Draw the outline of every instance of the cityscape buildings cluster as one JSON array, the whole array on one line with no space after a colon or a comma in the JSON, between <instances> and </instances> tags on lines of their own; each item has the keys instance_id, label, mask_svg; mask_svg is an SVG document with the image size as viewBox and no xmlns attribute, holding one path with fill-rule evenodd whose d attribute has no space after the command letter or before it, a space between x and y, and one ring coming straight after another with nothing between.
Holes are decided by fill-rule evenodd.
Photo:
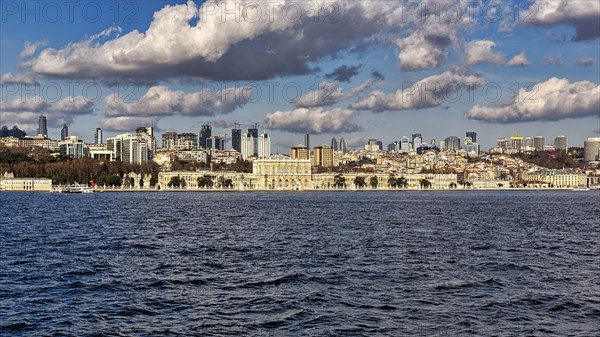
<instances>
[{"instance_id":1,"label":"cityscape buildings cluster","mask_svg":"<svg viewBox=\"0 0 600 337\"><path fill-rule=\"evenodd\" d=\"M44 147L63 157L80 158L87 157L103 161L118 161L135 164L153 160L162 167L157 188L167 188L168 182L176 175L186 182L186 188L204 188L196 182L201 172L172 171L174 160L207 164L234 164L242 160L252 162L252 174L203 172L230 183L221 185L241 189L322 189L361 188L367 185L377 189L394 188L398 185L389 176L403 177L406 188L416 189L423 188L423 182L428 181L428 189L451 189L459 187L488 188L535 186L540 188L589 186L600 183L598 171L566 170L549 170L511 155L541 151L553 152L568 151L568 138L564 135L556 136L551 145L547 145L544 136L511 136L498 139L497 145L486 152L481 152L475 131L468 131L462 140L456 136L449 136L438 142L434 138L427 141L421 133L414 133L392 142L385 149L382 140L371 138L360 148L349 149L346 140L333 137L330 143L311 146L311 134L304 134L304 144L292 146L288 155L271 155L271 137L265 132L260 132L259 124L245 125L236 123L231 131L231 148L227 146L227 134L213 135L211 123L202 123L198 134L190 133L164 132L159 148L153 127L139 127L132 133L125 133L104 139L101 127L94 130L94 144L87 144L76 136L70 135L68 126L63 124L59 141L48 138L47 119L41 115L38 120L38 135L31 137L17 127L0 129L0 144L10 147ZM586 139L580 159L585 163L598 164L600 160L600 137ZM6 189L17 190L39 187L46 189L47 181L16 180L9 176ZM340 184L336 176L341 171L349 182Z\"/></svg>"}]
</instances>

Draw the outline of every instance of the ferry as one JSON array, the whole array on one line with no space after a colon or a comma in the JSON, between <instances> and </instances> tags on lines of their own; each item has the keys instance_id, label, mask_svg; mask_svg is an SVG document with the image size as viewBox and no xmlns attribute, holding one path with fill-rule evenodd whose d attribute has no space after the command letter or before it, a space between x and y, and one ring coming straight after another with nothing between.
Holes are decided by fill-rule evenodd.
<instances>
[{"instance_id":1,"label":"ferry","mask_svg":"<svg viewBox=\"0 0 600 337\"><path fill-rule=\"evenodd\" d=\"M78 184L76 181L73 185L57 185L53 186L49 193L86 193L86 194L90 193L94 193L94 189L91 187L86 186Z\"/></svg>"}]
</instances>

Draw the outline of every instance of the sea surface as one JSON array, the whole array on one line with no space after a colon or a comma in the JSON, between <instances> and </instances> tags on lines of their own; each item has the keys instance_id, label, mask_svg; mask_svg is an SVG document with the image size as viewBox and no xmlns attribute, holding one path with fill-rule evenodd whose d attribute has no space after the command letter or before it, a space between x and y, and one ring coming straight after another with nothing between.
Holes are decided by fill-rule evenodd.
<instances>
[{"instance_id":1,"label":"sea surface","mask_svg":"<svg viewBox=\"0 0 600 337\"><path fill-rule=\"evenodd\" d=\"M599 336L600 328L600 192L506 191L449 192L141 193L106 193L86 194L0 193L0 336L210 336L214 335L281 336Z\"/></svg>"}]
</instances>

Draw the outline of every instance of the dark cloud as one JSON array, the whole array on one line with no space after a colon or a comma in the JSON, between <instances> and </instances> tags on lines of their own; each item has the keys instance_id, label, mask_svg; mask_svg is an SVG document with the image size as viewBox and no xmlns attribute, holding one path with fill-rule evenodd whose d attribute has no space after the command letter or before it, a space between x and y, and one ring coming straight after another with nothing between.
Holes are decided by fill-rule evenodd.
<instances>
[{"instance_id":1,"label":"dark cloud","mask_svg":"<svg viewBox=\"0 0 600 337\"><path fill-rule=\"evenodd\" d=\"M527 10L522 13L520 17L528 19L523 20L523 24L528 26L549 27L561 25L566 25L575 28L575 35L572 40L575 41L582 41L595 39L600 37L600 2L596 1L578 0L568 0L556 1L538 0L532 2Z\"/></svg>"},{"instance_id":2,"label":"dark cloud","mask_svg":"<svg viewBox=\"0 0 600 337\"><path fill-rule=\"evenodd\" d=\"M376 70L375 70L371 72L371 78L373 78L375 80L381 81L385 81L385 76L383 74Z\"/></svg>"},{"instance_id":3,"label":"dark cloud","mask_svg":"<svg viewBox=\"0 0 600 337\"><path fill-rule=\"evenodd\" d=\"M577 62L577 65L581 67L589 67L593 66L596 62L597 61L593 58L579 58Z\"/></svg>"},{"instance_id":4,"label":"dark cloud","mask_svg":"<svg viewBox=\"0 0 600 337\"><path fill-rule=\"evenodd\" d=\"M357 64L359 65L349 66L343 65L337 68L332 72L325 75L326 78L334 80L340 82L350 82L351 78L358 75L359 71L362 67L362 64Z\"/></svg>"}]
</instances>

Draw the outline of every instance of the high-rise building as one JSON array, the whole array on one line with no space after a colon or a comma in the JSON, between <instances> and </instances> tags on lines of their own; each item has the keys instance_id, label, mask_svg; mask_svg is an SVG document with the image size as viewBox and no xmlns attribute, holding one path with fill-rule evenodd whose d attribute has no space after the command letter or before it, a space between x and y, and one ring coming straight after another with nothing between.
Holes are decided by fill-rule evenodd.
<instances>
[{"instance_id":1,"label":"high-rise building","mask_svg":"<svg viewBox=\"0 0 600 337\"><path fill-rule=\"evenodd\" d=\"M423 142L423 138L421 133L413 133L412 135L411 142L413 149L415 149L419 147L422 143Z\"/></svg>"},{"instance_id":2,"label":"high-rise building","mask_svg":"<svg viewBox=\"0 0 600 337\"><path fill-rule=\"evenodd\" d=\"M150 143L152 142L152 138L146 133L137 133L134 135L128 133L126 134L122 134L106 140L107 146L107 150L113 151L115 160L130 163L136 163L138 164L151 159L152 153L150 149Z\"/></svg>"},{"instance_id":3,"label":"high-rise building","mask_svg":"<svg viewBox=\"0 0 600 337\"><path fill-rule=\"evenodd\" d=\"M212 128L210 124L211 123L202 123L199 138L199 144L198 142L199 147L206 148L207 148L207 141L212 135Z\"/></svg>"},{"instance_id":4,"label":"high-rise building","mask_svg":"<svg viewBox=\"0 0 600 337\"><path fill-rule=\"evenodd\" d=\"M68 126L65 124L64 124L61 130L61 140L65 140L69 135Z\"/></svg>"},{"instance_id":5,"label":"high-rise building","mask_svg":"<svg viewBox=\"0 0 600 337\"><path fill-rule=\"evenodd\" d=\"M305 146L301 144L298 144L298 145L291 148L290 153L290 157L293 159L310 160L310 153L309 149Z\"/></svg>"},{"instance_id":6,"label":"high-rise building","mask_svg":"<svg viewBox=\"0 0 600 337\"><path fill-rule=\"evenodd\" d=\"M98 127L95 132L94 138L96 146L97 145L99 145L103 143L103 134L102 129Z\"/></svg>"},{"instance_id":7,"label":"high-rise building","mask_svg":"<svg viewBox=\"0 0 600 337\"><path fill-rule=\"evenodd\" d=\"M400 142L400 151L405 153L409 152L411 148L410 143L410 139L406 136L402 136Z\"/></svg>"},{"instance_id":8,"label":"high-rise building","mask_svg":"<svg viewBox=\"0 0 600 337\"><path fill-rule=\"evenodd\" d=\"M79 140L76 136L67 136L59 142L59 150L61 155L76 159L84 157L84 144L83 140Z\"/></svg>"},{"instance_id":9,"label":"high-rise building","mask_svg":"<svg viewBox=\"0 0 600 337\"><path fill-rule=\"evenodd\" d=\"M239 127L239 124L235 124L237 125L231 130L232 134L232 148L237 151L241 153L241 143L242 131Z\"/></svg>"},{"instance_id":10,"label":"high-rise building","mask_svg":"<svg viewBox=\"0 0 600 337\"><path fill-rule=\"evenodd\" d=\"M511 136L510 139L511 144L511 148L517 151L518 152L522 152L524 145L524 137L520 136Z\"/></svg>"},{"instance_id":11,"label":"high-rise building","mask_svg":"<svg viewBox=\"0 0 600 337\"><path fill-rule=\"evenodd\" d=\"M504 153L509 147L509 140L508 140L505 138L501 138L497 140L497 145Z\"/></svg>"},{"instance_id":12,"label":"high-rise building","mask_svg":"<svg viewBox=\"0 0 600 337\"><path fill-rule=\"evenodd\" d=\"M225 138L222 136L210 136L206 141L206 148L208 149L212 149L222 151L226 150L225 149Z\"/></svg>"},{"instance_id":13,"label":"high-rise building","mask_svg":"<svg viewBox=\"0 0 600 337\"><path fill-rule=\"evenodd\" d=\"M472 141L471 137L467 136L463 144L463 148L467 153L467 155L471 157L475 157L479 155L479 148L478 144Z\"/></svg>"},{"instance_id":14,"label":"high-rise building","mask_svg":"<svg viewBox=\"0 0 600 337\"><path fill-rule=\"evenodd\" d=\"M381 140L377 140L377 143L379 150L383 150L383 142Z\"/></svg>"},{"instance_id":15,"label":"high-rise building","mask_svg":"<svg viewBox=\"0 0 600 337\"><path fill-rule=\"evenodd\" d=\"M313 166L329 167L333 167L334 157L334 152L330 145L323 144L314 148L313 159Z\"/></svg>"},{"instance_id":16,"label":"high-rise building","mask_svg":"<svg viewBox=\"0 0 600 337\"><path fill-rule=\"evenodd\" d=\"M449 150L457 152L458 151L461 149L460 140L461 139L455 136L448 136L450 137L445 138L444 142L445 144L445 150Z\"/></svg>"},{"instance_id":17,"label":"high-rise building","mask_svg":"<svg viewBox=\"0 0 600 337\"><path fill-rule=\"evenodd\" d=\"M379 147L378 141L375 139L369 139L366 145L365 146L365 150L371 152L375 152L379 151L380 148Z\"/></svg>"},{"instance_id":18,"label":"high-rise building","mask_svg":"<svg viewBox=\"0 0 600 337\"><path fill-rule=\"evenodd\" d=\"M332 147L334 151L338 151L338 143L335 137L333 137L331 141L331 147Z\"/></svg>"},{"instance_id":19,"label":"high-rise building","mask_svg":"<svg viewBox=\"0 0 600 337\"><path fill-rule=\"evenodd\" d=\"M468 131L470 132L466 132L466 137L470 137L473 143L477 143L477 133L472 131Z\"/></svg>"},{"instance_id":20,"label":"high-rise building","mask_svg":"<svg viewBox=\"0 0 600 337\"><path fill-rule=\"evenodd\" d=\"M391 152L394 151L399 151L400 149L400 143L398 141L394 141L394 142L389 144L387 150Z\"/></svg>"},{"instance_id":21,"label":"high-rise building","mask_svg":"<svg viewBox=\"0 0 600 337\"><path fill-rule=\"evenodd\" d=\"M554 147L556 151L566 151L568 146L568 143L567 136L561 135L559 136L557 136L554 141Z\"/></svg>"},{"instance_id":22,"label":"high-rise building","mask_svg":"<svg viewBox=\"0 0 600 337\"><path fill-rule=\"evenodd\" d=\"M259 129L258 124L254 124L253 127L248 128L248 133L252 136L253 140L253 154L254 156L258 156L258 147Z\"/></svg>"},{"instance_id":23,"label":"high-rise building","mask_svg":"<svg viewBox=\"0 0 600 337\"><path fill-rule=\"evenodd\" d=\"M254 156L255 150L254 145L254 141L255 139L251 133L248 132L241 135L241 149L240 153L243 159L245 160L249 158L250 157Z\"/></svg>"},{"instance_id":24,"label":"high-rise building","mask_svg":"<svg viewBox=\"0 0 600 337\"><path fill-rule=\"evenodd\" d=\"M140 127L136 128L136 135L140 140L141 141L146 143L148 152L149 152L148 156L149 160L153 158L154 153L156 153L156 139L154 136L154 132L153 127Z\"/></svg>"},{"instance_id":25,"label":"high-rise building","mask_svg":"<svg viewBox=\"0 0 600 337\"><path fill-rule=\"evenodd\" d=\"M542 136L535 136L533 140L533 144L534 148L536 151L540 151L544 149L545 143L545 138Z\"/></svg>"},{"instance_id":26,"label":"high-rise building","mask_svg":"<svg viewBox=\"0 0 600 337\"><path fill-rule=\"evenodd\" d=\"M198 139L195 133L183 133L179 134L174 132L167 132L162 134L162 148L166 149L177 150L189 150L197 148L197 143Z\"/></svg>"},{"instance_id":27,"label":"high-rise building","mask_svg":"<svg viewBox=\"0 0 600 337\"><path fill-rule=\"evenodd\" d=\"M269 135L265 133L258 136L258 158L269 158L271 155L271 141Z\"/></svg>"},{"instance_id":28,"label":"high-rise building","mask_svg":"<svg viewBox=\"0 0 600 337\"><path fill-rule=\"evenodd\" d=\"M38 120L38 127L37 131L38 135L45 136L43 137L48 137L47 120L47 119L45 116L41 115Z\"/></svg>"},{"instance_id":29,"label":"high-rise building","mask_svg":"<svg viewBox=\"0 0 600 337\"><path fill-rule=\"evenodd\" d=\"M584 161L589 162L591 162L600 161L600 137L595 137L597 138L588 138L588 139L584 141Z\"/></svg>"},{"instance_id":30,"label":"high-rise building","mask_svg":"<svg viewBox=\"0 0 600 337\"><path fill-rule=\"evenodd\" d=\"M341 138L339 142L339 150L343 152L341 153L347 153L348 151L346 142L344 138Z\"/></svg>"}]
</instances>

